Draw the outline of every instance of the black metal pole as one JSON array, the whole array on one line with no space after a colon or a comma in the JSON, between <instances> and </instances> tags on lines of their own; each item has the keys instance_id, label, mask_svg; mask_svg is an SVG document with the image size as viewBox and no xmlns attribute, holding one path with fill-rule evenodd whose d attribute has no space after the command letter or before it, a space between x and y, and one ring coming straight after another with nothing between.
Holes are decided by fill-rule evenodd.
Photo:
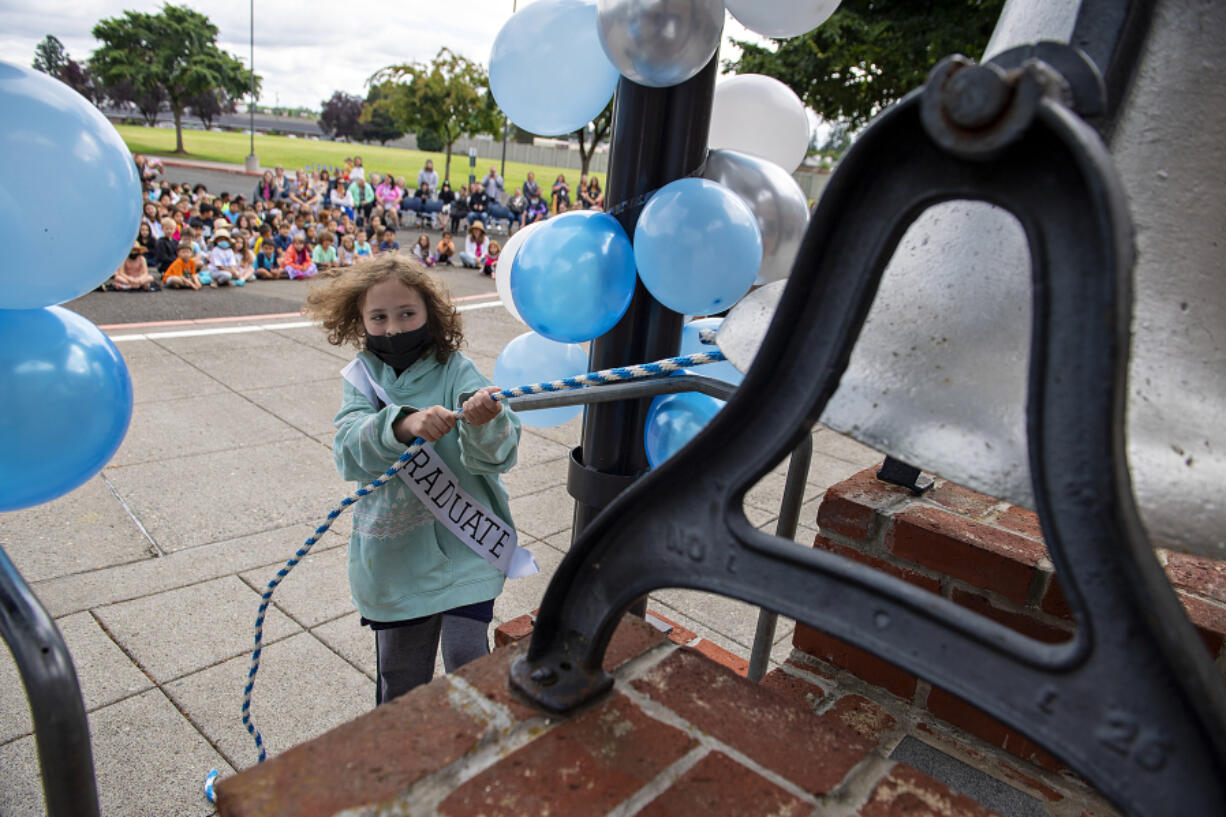
<instances>
[{"instance_id":1,"label":"black metal pole","mask_svg":"<svg viewBox=\"0 0 1226 817\"><path fill-rule=\"evenodd\" d=\"M649 193L670 182L694 173L705 159L717 63L715 56L699 74L684 83L668 88L649 88L621 78L615 98L605 205L633 239L635 223ZM568 487L576 502L572 532L572 541L617 494L648 468L642 438L649 399L590 405L585 411L580 447L572 452ZM639 282L628 312L612 330L592 342L589 359L591 370L595 370L658 359L678 354L683 316L660 305Z\"/></svg>"}]
</instances>

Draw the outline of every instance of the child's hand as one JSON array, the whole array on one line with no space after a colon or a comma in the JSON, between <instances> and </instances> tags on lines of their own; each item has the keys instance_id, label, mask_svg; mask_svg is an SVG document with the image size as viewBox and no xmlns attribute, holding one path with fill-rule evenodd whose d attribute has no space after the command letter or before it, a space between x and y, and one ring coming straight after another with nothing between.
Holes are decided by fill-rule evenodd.
<instances>
[{"instance_id":1,"label":"child's hand","mask_svg":"<svg viewBox=\"0 0 1226 817\"><path fill-rule=\"evenodd\" d=\"M439 405L426 409L414 412L398 419L393 426L393 431L397 440L407 445L419 437L428 442L434 442L446 435L456 424L456 413Z\"/></svg>"},{"instance_id":2,"label":"child's hand","mask_svg":"<svg viewBox=\"0 0 1226 817\"><path fill-rule=\"evenodd\" d=\"M491 395L501 390L496 386L490 386L480 390L470 397L461 407L464 418L469 423L475 425L485 424L498 415L501 410L501 404L493 400Z\"/></svg>"}]
</instances>

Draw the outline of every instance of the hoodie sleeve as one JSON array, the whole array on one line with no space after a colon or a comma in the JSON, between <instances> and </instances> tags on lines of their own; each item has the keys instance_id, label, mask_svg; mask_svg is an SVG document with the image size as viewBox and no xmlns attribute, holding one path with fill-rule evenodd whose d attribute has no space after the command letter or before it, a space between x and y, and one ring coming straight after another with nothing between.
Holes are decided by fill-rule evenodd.
<instances>
[{"instance_id":1,"label":"hoodie sleeve","mask_svg":"<svg viewBox=\"0 0 1226 817\"><path fill-rule=\"evenodd\" d=\"M475 474L490 474L506 472L517 463L517 450L521 432L521 423L513 411L505 406L488 424L472 425L461 421L458 425L461 462L464 468ZM460 406L477 391L492 384L477 369L470 359L462 358L462 365L456 381L456 407Z\"/></svg>"},{"instance_id":2,"label":"hoodie sleeve","mask_svg":"<svg viewBox=\"0 0 1226 817\"><path fill-rule=\"evenodd\" d=\"M391 426L408 408L392 405L376 411L369 400L346 381L343 386L343 404L333 422L338 431L333 442L334 461L343 479L358 482L367 482L383 474L392 463L406 450L407 446L396 439Z\"/></svg>"}]
</instances>

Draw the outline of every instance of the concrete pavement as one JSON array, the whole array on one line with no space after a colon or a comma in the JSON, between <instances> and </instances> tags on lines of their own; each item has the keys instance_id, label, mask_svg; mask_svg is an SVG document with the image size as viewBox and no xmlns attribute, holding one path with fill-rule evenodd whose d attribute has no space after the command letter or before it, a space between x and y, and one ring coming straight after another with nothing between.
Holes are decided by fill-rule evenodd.
<instances>
[{"instance_id":1,"label":"concrete pavement","mask_svg":"<svg viewBox=\"0 0 1226 817\"><path fill-rule=\"evenodd\" d=\"M127 439L111 463L85 486L45 506L0 515L0 542L59 624L73 653L88 710L103 814L113 817L183 817L214 812L201 793L204 776L213 767L225 775L255 763L255 750L238 717L255 613L263 587L350 487L337 476L331 457L332 417L340 401L340 371L353 352L328 346L320 329L291 316L109 328L133 375L136 406ZM252 711L272 755L343 722L373 706L374 638L359 625L348 596L344 546L350 522L344 515L277 591L266 625L264 654ZM554 429L525 429L517 466L505 477L519 534L544 570L539 576L509 582L495 606L495 625L534 609L570 542L572 502L565 489L568 451L579 441L579 420ZM25 700L10 657L0 656L0 814L13 817L44 813L35 746ZM758 611L740 603L693 591L666 590L653 594L650 608L743 657L749 655ZM879 460L881 456L828 430L818 429L797 541L812 544L817 503L826 487ZM463 303L468 353L488 376L504 343L526 330L487 292L473 291ZM786 462L749 493L745 512L756 525L773 531L783 487ZM783 622L772 655L781 660L790 650L791 623ZM115 298L192 297L191 292L111 296Z\"/></svg>"}]
</instances>

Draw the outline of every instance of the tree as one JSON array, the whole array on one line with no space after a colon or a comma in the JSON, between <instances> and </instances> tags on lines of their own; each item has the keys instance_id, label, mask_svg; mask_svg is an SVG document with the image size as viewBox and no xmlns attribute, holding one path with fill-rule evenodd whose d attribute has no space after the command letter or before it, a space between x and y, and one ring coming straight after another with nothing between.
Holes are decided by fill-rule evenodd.
<instances>
[{"instance_id":1,"label":"tree","mask_svg":"<svg viewBox=\"0 0 1226 817\"><path fill-rule=\"evenodd\" d=\"M236 101L221 89L209 89L191 98L188 102L187 108L190 113L200 119L204 129L211 129L215 121L223 114L231 114L237 111Z\"/></svg>"},{"instance_id":2,"label":"tree","mask_svg":"<svg viewBox=\"0 0 1226 817\"><path fill-rule=\"evenodd\" d=\"M318 124L322 131L331 138L349 141L360 136L362 129L361 118L363 111L363 101L360 97L337 90L331 98L321 103L321 113Z\"/></svg>"},{"instance_id":3,"label":"tree","mask_svg":"<svg viewBox=\"0 0 1226 817\"><path fill-rule=\"evenodd\" d=\"M106 94L112 102L121 107L131 106L136 108L141 114L147 126L152 127L156 124L158 114L164 109L165 95L161 88L156 86L144 92L138 90L132 82L122 81L106 90Z\"/></svg>"},{"instance_id":4,"label":"tree","mask_svg":"<svg viewBox=\"0 0 1226 817\"><path fill-rule=\"evenodd\" d=\"M611 99L602 112L586 126L576 131L579 143L579 150L581 158L581 175L587 175L590 166L591 160L598 145L609 136L612 124L613 105Z\"/></svg>"},{"instance_id":5,"label":"tree","mask_svg":"<svg viewBox=\"0 0 1226 817\"><path fill-rule=\"evenodd\" d=\"M87 67L70 57L60 40L53 35L48 34L35 48L35 54L32 67L65 83L91 102L97 102L100 95L95 79Z\"/></svg>"},{"instance_id":6,"label":"tree","mask_svg":"<svg viewBox=\"0 0 1226 817\"><path fill-rule=\"evenodd\" d=\"M383 85L388 100L386 105L404 131L434 131L443 139L446 155L444 178L448 180L454 142L462 135L484 133L497 136L503 121L490 92L487 73L483 67L442 47L430 65L415 63L387 66L374 74L369 82Z\"/></svg>"},{"instance_id":7,"label":"tree","mask_svg":"<svg viewBox=\"0 0 1226 817\"><path fill-rule=\"evenodd\" d=\"M103 43L91 57L91 69L107 89L125 82L130 83L138 95L149 96L160 90L174 119L176 130L176 153L185 153L182 138L182 117L191 100L210 89L221 90L231 98L243 96L251 86L251 74L237 58L219 49L216 44L218 30L206 16L189 8L166 4L158 15L127 10L123 16L101 20L93 28L92 35Z\"/></svg>"},{"instance_id":8,"label":"tree","mask_svg":"<svg viewBox=\"0 0 1226 817\"><path fill-rule=\"evenodd\" d=\"M773 48L736 40L743 53L737 61L725 61L725 68L738 73L761 73L775 77L790 86L808 106L828 121L845 120L852 130L858 129L880 110L923 82L928 71L944 56L957 52L977 57L983 52L1005 0L911 0L905 3L888 3L883 0L845 0L827 22L805 35L785 40L773 39Z\"/></svg>"}]
</instances>

